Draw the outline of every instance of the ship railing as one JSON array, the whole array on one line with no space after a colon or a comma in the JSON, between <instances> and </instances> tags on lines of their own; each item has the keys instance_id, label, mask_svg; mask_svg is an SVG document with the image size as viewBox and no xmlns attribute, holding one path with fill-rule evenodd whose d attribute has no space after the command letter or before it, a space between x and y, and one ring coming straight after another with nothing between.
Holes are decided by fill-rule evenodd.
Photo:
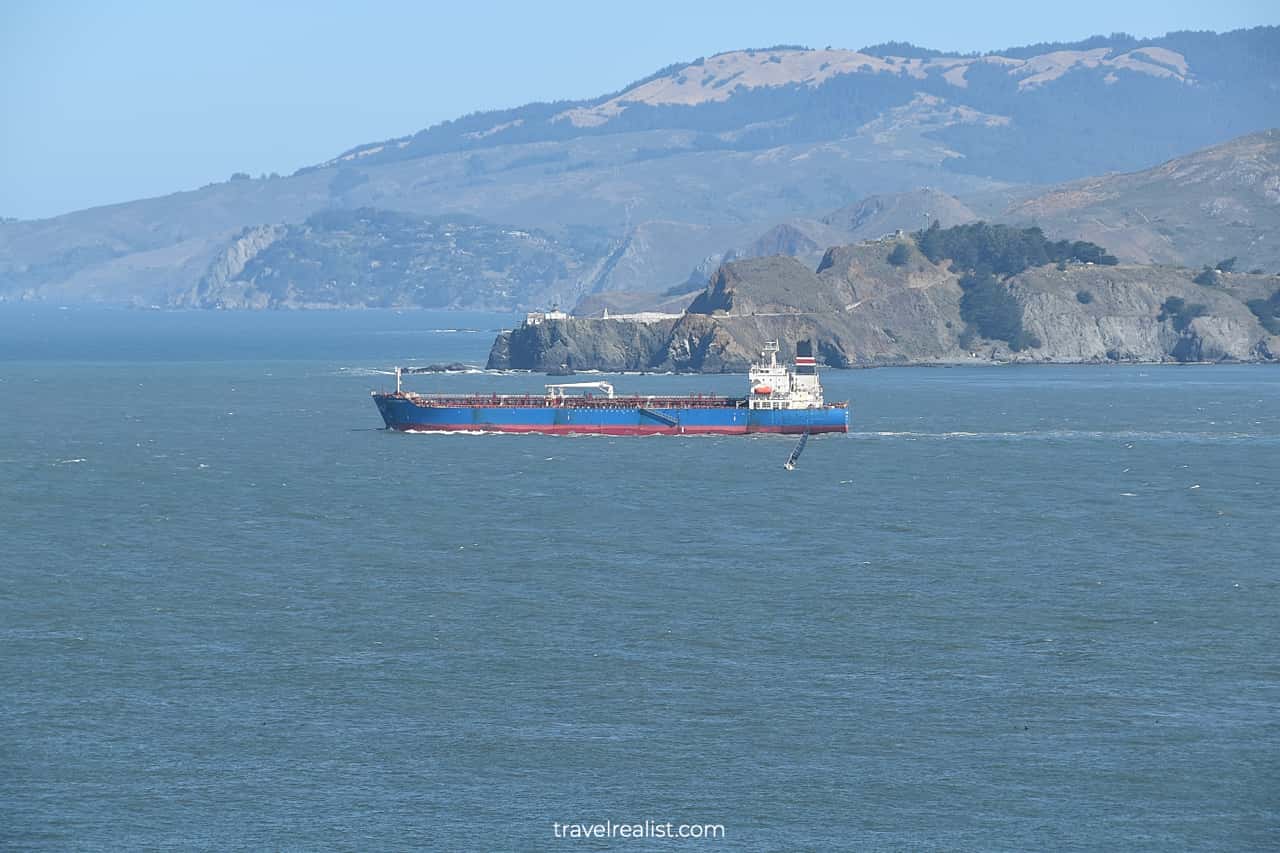
<instances>
[{"instance_id":1,"label":"ship railing","mask_svg":"<svg viewBox=\"0 0 1280 853\"><path fill-rule=\"evenodd\" d=\"M559 396L494 394L487 395L421 394L413 393L401 395L408 400L422 405L470 407L558 408L624 409L629 408L720 408L741 407L746 403L745 398L712 395L664 396L633 395L612 397L587 395L563 397Z\"/></svg>"}]
</instances>

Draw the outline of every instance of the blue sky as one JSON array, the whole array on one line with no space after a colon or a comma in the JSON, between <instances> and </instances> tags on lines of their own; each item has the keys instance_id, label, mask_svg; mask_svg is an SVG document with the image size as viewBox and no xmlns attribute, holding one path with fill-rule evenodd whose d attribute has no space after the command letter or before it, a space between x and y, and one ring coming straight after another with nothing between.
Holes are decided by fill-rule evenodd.
<instances>
[{"instance_id":1,"label":"blue sky","mask_svg":"<svg viewBox=\"0 0 1280 853\"><path fill-rule=\"evenodd\" d=\"M1264 2L1161 0L1056 3L1012 2L710 2L651 0L582 3L280 2L30 2L11 0L0 5L0 215L30 218L201 186L237 171L288 173L364 142L402 135L467 112L544 100L586 97L610 91L665 65L729 49L785 43L853 48L900 39L939 49L973 51L1122 31L1143 37L1180 29L1226 30L1280 22L1280 15Z\"/></svg>"}]
</instances>

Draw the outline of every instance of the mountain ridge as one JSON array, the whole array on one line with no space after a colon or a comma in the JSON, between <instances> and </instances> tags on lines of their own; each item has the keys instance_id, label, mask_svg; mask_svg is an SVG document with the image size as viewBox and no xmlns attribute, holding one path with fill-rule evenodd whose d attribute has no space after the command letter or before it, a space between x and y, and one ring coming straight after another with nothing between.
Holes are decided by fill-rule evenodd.
<instances>
[{"instance_id":1,"label":"mountain ridge","mask_svg":"<svg viewBox=\"0 0 1280 853\"><path fill-rule=\"evenodd\" d=\"M86 300L162 306L193 289L245 228L298 226L322 211L372 209L422 217L477 217L495 227L542 231L558 243L594 245L583 266L593 270L623 247L619 261L589 282L544 283L541 292L569 304L588 293L666 289L714 253L753 242L771 227L792 219L814 219L864 198L933 187L989 218L992 197L1032 197L1040 187L1113 171L1137 171L1232 137L1280 125L1280 27L1263 27L1223 34L1175 33L1145 41L1122 36L966 57L914 48L843 52L799 51L793 46L731 52L701 62L676 64L623 91L581 101L539 104L458 118L336 165L307 167L288 177L251 179L244 175L196 190L34 221L0 223L0 299ZM601 125L579 127L559 115L611 103L621 111ZM779 85L748 86L729 78L739 70L767 84L780 72ZM673 102L682 88L702 93L693 105Z\"/></svg>"},{"instance_id":2,"label":"mountain ridge","mask_svg":"<svg viewBox=\"0 0 1280 853\"><path fill-rule=\"evenodd\" d=\"M997 115L1018 111L1016 95L1042 91L1048 84L1084 76L1111 87L1125 75L1174 81L1215 95L1201 100L1206 118L1221 113L1222 86L1241 65L1256 73L1273 74L1275 46L1280 27L1258 27L1220 34L1180 31L1142 40L1123 34L974 55L939 52L902 44L906 57L883 51L803 48L796 45L726 52L670 66L610 94L576 101L531 104L521 108L475 113L403 137L355 147L320 165L332 166L345 161L411 158L426 153L483 148L512 141L562 140L577 134L628 132L660 125L706 131L702 145L756 148L781 141L783 135L763 129L730 138L722 134L734 126L729 109L704 111L700 119L686 108L722 104L738 97L754 100L758 120L785 120L792 108L780 94L789 87L816 90L843 78L872 77L882 92L841 85L832 100L820 99L817 124L843 123L875 106L875 112L908 102L919 87L936 97L978 98L961 106ZM979 153L983 140L950 134L947 141L962 145L961 158ZM1246 131L1238 124L1219 138L1199 133L1191 149ZM1122 121L1134 105L1126 98L1121 110L1112 110L1111 118ZM1168 90L1146 88L1146 98L1168 98ZM1055 110L1032 109L1035 117L1043 121L1054 117ZM983 166L1000 170L1000 160L986 156ZM1075 176L1105 170L1086 167ZM1171 127L1164 130L1184 136L1186 130ZM1264 84L1253 95L1268 92ZM1177 153L1165 143L1162 151Z\"/></svg>"}]
</instances>

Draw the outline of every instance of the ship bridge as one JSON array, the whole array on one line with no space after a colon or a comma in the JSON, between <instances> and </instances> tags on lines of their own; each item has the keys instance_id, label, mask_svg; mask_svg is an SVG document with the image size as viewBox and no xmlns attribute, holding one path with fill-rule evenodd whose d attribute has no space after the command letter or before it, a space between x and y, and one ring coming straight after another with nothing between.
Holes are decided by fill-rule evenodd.
<instances>
[{"instance_id":1,"label":"ship bridge","mask_svg":"<svg viewBox=\"0 0 1280 853\"><path fill-rule=\"evenodd\" d=\"M797 341L794 370L778 362L779 345L776 339L765 343L759 362L751 367L749 373L750 386L749 405L751 409L801 409L818 408L824 405L823 391L818 378L816 363L810 341Z\"/></svg>"}]
</instances>

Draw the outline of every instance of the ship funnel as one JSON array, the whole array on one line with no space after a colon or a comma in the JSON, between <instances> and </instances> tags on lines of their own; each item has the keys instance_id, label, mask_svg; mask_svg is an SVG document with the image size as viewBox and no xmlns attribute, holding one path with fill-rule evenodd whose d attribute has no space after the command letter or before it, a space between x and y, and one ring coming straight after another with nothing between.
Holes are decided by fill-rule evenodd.
<instances>
[{"instance_id":1,"label":"ship funnel","mask_svg":"<svg viewBox=\"0 0 1280 853\"><path fill-rule=\"evenodd\" d=\"M805 340L797 341L795 363L797 375L816 375L816 361L813 354L813 348L811 340Z\"/></svg>"}]
</instances>

